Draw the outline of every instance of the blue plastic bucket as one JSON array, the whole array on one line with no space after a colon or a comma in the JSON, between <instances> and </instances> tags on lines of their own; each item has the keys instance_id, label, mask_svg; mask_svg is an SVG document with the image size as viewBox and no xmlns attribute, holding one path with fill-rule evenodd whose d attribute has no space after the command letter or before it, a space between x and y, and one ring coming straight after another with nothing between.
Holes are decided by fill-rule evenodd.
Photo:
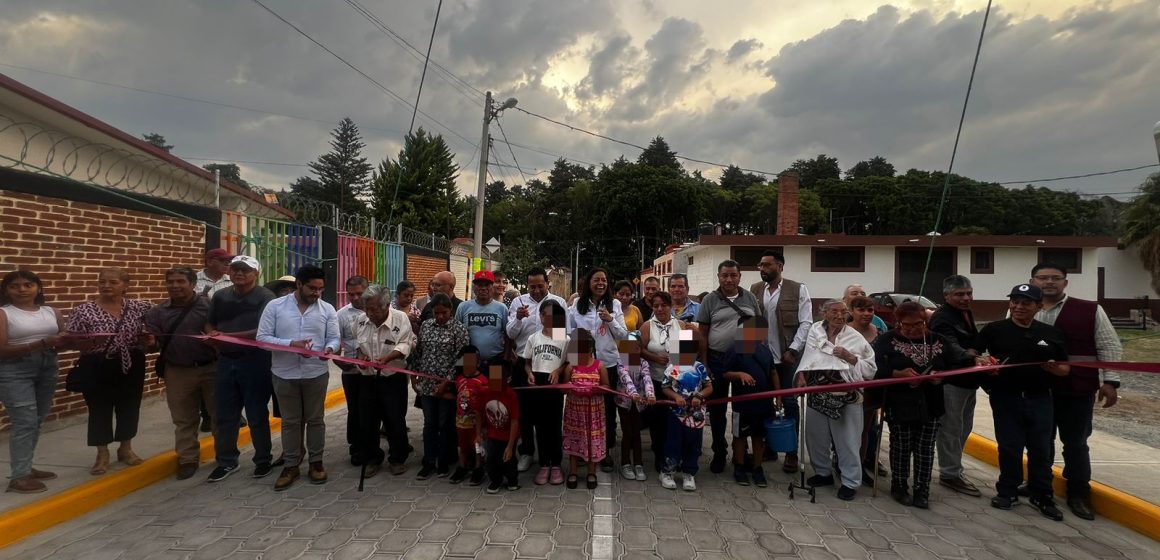
<instances>
[{"instance_id":1,"label":"blue plastic bucket","mask_svg":"<svg viewBox=\"0 0 1160 560\"><path fill-rule=\"evenodd\" d=\"M765 421L765 427L767 439L767 445L772 451L782 453L797 453L797 436L796 421L792 419L781 417L771 417Z\"/></svg>"}]
</instances>

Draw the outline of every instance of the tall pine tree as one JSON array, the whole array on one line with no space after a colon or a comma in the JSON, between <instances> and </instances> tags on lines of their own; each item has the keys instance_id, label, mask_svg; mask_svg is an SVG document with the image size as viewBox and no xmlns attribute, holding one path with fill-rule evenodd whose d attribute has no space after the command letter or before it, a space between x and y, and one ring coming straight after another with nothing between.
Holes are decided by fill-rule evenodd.
<instances>
[{"instance_id":1,"label":"tall pine tree","mask_svg":"<svg viewBox=\"0 0 1160 560\"><path fill-rule=\"evenodd\" d=\"M334 204L342 213L360 213L366 211L366 204L363 200L369 191L369 181L373 167L361 153L365 146L357 127L350 118L344 118L336 129L332 131L331 150L308 165L316 178L301 177L291 184L291 193L314 200Z\"/></svg>"},{"instance_id":2,"label":"tall pine tree","mask_svg":"<svg viewBox=\"0 0 1160 560\"><path fill-rule=\"evenodd\" d=\"M392 219L392 203L394 208L392 225L399 224L425 232L433 233L451 239L466 232L467 202L460 194L456 185L458 170L454 157L441 135L432 136L421 127L406 138L397 160L385 159L380 163L372 184L370 197L375 218L385 224Z\"/></svg>"}]
</instances>

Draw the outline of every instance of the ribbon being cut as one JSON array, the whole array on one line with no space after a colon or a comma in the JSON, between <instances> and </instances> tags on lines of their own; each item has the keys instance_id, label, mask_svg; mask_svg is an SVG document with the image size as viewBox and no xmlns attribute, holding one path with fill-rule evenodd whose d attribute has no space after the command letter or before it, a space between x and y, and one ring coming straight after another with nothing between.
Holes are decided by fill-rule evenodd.
<instances>
[{"instance_id":1,"label":"ribbon being cut","mask_svg":"<svg viewBox=\"0 0 1160 560\"><path fill-rule=\"evenodd\" d=\"M179 335L205 340L214 340L238 345L255 347L271 351L296 353L300 355L386 371L401 373L411 376L443 380L439 377L375 362L307 349L279 345L226 335L203 335ZM717 404L783 397L814 393L841 391L879 387L916 382L916 377L878 379L848 383L790 388L707 400L707 404ZM1072 366L1153 374L1160 374L1160 363L1136 362L1068 361ZM979 366L936 372L921 376L921 380L925 381L981 372L996 372L1001 369L1040 364L1036 363L1020 363ZM516 390L573 389L572 383L550 385L541 385L515 388ZM97 338L113 336L109 333L71 333L65 336L77 338ZM631 398L631 396L606 387L595 387L600 391ZM656 400L658 404L676 405L674 401Z\"/></svg>"}]
</instances>

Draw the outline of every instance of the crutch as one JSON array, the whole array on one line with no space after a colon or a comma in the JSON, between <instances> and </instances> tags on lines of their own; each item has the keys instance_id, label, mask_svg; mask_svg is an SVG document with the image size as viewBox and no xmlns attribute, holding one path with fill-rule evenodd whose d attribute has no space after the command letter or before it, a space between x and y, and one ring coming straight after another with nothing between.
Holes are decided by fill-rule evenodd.
<instances>
[{"instance_id":1,"label":"crutch","mask_svg":"<svg viewBox=\"0 0 1160 560\"><path fill-rule=\"evenodd\" d=\"M809 494L811 503L816 503L816 489L806 484L806 478L804 464L804 426L806 414L805 401L805 394L801 394L799 405L799 417L797 423L797 449L799 460L799 482L790 482L787 489L789 499L794 499L795 489L805 490Z\"/></svg>"}]
</instances>

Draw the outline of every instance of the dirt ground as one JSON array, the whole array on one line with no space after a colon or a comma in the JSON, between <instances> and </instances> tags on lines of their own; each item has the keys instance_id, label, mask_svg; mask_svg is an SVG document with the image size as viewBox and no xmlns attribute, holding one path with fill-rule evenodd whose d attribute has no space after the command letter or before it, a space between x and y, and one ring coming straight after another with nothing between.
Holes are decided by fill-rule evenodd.
<instances>
[{"instance_id":1,"label":"dirt ground","mask_svg":"<svg viewBox=\"0 0 1160 560\"><path fill-rule=\"evenodd\" d=\"M1154 447L1160 447L1160 406L1160 375L1143 373L1121 372L1122 386L1119 392L1119 402L1112 408L1104 409L1097 403L1094 416L1094 429L1114 434L1124 438ZM1156 331L1120 330L1119 335L1124 342L1124 361L1160 362L1160 332Z\"/></svg>"}]
</instances>

